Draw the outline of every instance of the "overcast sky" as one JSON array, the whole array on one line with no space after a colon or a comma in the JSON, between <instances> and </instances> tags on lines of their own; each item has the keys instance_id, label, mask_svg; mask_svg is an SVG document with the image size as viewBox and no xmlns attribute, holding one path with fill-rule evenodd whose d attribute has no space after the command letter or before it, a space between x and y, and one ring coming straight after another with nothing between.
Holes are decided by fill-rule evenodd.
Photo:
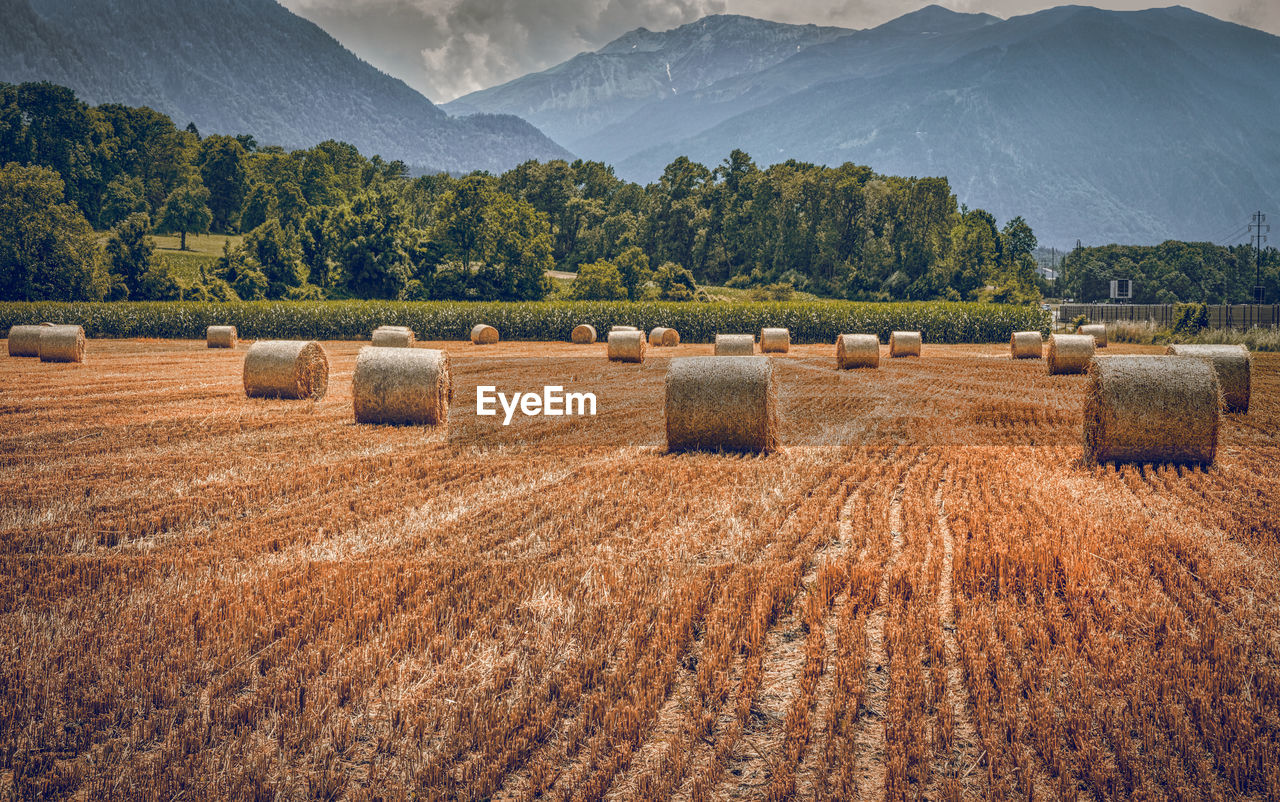
<instances>
[{"instance_id":1,"label":"overcast sky","mask_svg":"<svg viewBox=\"0 0 1280 802\"><path fill-rule=\"evenodd\" d=\"M713 13L735 13L793 23L809 23L868 28L928 4L927 0L572 0L281 0L283 5L320 25L346 46L377 67L403 80L437 103L555 65L583 51L594 50L629 30L642 26L656 31L668 29ZM1280 0L1181 0L1181 5L1280 35ZM1089 4L1089 0L938 0L939 4L959 11L986 12L1005 18L1062 4ZM1175 4L1158 0L1102 0L1093 4L1107 8L1128 10Z\"/></svg>"}]
</instances>

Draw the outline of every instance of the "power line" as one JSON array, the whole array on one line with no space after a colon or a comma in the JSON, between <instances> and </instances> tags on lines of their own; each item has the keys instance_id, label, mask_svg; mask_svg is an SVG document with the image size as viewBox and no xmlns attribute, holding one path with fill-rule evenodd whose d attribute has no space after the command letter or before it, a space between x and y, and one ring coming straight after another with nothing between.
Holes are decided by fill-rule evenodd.
<instances>
[{"instance_id":1,"label":"power line","mask_svg":"<svg viewBox=\"0 0 1280 802\"><path fill-rule=\"evenodd\" d=\"M1259 210L1253 217L1249 227L1250 234L1256 242L1255 251L1255 303L1262 304L1264 301L1265 289L1261 281L1261 256L1263 244L1268 241L1267 235L1270 230L1270 225L1266 224L1266 216Z\"/></svg>"},{"instance_id":2,"label":"power line","mask_svg":"<svg viewBox=\"0 0 1280 802\"><path fill-rule=\"evenodd\" d=\"M1238 244L1241 238L1244 237L1249 230L1249 225L1239 227L1229 234L1224 236L1217 236L1210 240L1211 242L1230 245Z\"/></svg>"}]
</instances>

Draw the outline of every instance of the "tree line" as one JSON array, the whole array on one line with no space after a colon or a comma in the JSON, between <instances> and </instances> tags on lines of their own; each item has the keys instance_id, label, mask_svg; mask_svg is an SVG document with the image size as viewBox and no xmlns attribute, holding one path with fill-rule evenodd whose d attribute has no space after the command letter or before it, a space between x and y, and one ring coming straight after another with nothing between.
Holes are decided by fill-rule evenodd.
<instances>
[{"instance_id":1,"label":"tree line","mask_svg":"<svg viewBox=\"0 0 1280 802\"><path fill-rule=\"evenodd\" d=\"M1035 235L1020 216L1000 226L992 214L959 205L945 178L886 177L854 164L829 167L793 161L762 168L737 149L715 168L678 157L652 185L619 180L609 166L592 160L528 162L501 174L410 176L403 163L365 156L346 143L328 141L300 151L259 145L252 136L201 135L192 124L183 129L159 111L113 104L89 107L66 88L47 83L0 84L0 298L11 300L131 299L282 299L537 300L553 291L546 272L554 266L578 274L565 293L569 298L697 300L701 285L737 286L782 299L795 290L851 300L962 300L1032 302L1042 295L1034 263ZM185 285L155 252L152 231L187 234L244 234Z\"/></svg>"},{"instance_id":2,"label":"tree line","mask_svg":"<svg viewBox=\"0 0 1280 802\"><path fill-rule=\"evenodd\" d=\"M1130 279L1132 295L1131 302L1138 304L1212 303L1252 304L1259 271L1267 303L1280 303L1280 251L1272 247L1264 248L1260 253L1250 245L1225 246L1204 242L1194 243L1168 241L1156 246L1126 246L1078 247L1063 258L1053 294L1085 303L1109 301L1111 280Z\"/></svg>"}]
</instances>

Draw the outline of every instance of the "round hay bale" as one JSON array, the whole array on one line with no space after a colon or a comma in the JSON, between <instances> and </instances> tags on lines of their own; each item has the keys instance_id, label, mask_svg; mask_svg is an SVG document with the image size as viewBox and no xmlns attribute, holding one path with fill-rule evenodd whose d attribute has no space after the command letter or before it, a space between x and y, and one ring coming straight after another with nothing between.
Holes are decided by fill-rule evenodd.
<instances>
[{"instance_id":1,"label":"round hay bale","mask_svg":"<svg viewBox=\"0 0 1280 802\"><path fill-rule=\"evenodd\" d=\"M358 355L352 381L352 389L355 421L361 423L437 425L447 423L452 390L449 355L442 350L371 346L361 349Z\"/></svg>"},{"instance_id":2,"label":"round hay bale","mask_svg":"<svg viewBox=\"0 0 1280 802\"><path fill-rule=\"evenodd\" d=\"M880 357L880 344L877 336L872 334L840 334L836 340L836 356L838 369L848 369L865 367L878 368Z\"/></svg>"},{"instance_id":3,"label":"round hay bale","mask_svg":"<svg viewBox=\"0 0 1280 802\"><path fill-rule=\"evenodd\" d=\"M788 328L762 328L760 336L760 349L762 353L789 353L790 341L790 336Z\"/></svg>"},{"instance_id":4,"label":"round hay bale","mask_svg":"<svg viewBox=\"0 0 1280 802\"><path fill-rule=\"evenodd\" d=\"M777 418L772 363L769 357L758 356L746 357L705 356L672 359L666 378L665 409L667 441L669 451L710 450L768 452L777 449Z\"/></svg>"},{"instance_id":5,"label":"round hay bale","mask_svg":"<svg viewBox=\"0 0 1280 802\"><path fill-rule=\"evenodd\" d=\"M1043 342L1040 332L1036 331L1013 332L1010 343L1012 359L1041 359L1043 354Z\"/></svg>"},{"instance_id":6,"label":"round hay bale","mask_svg":"<svg viewBox=\"0 0 1280 802\"><path fill-rule=\"evenodd\" d=\"M1083 447L1086 462L1096 464L1109 462L1212 463L1215 457L1220 423L1220 387L1214 368L1204 359L1180 356L1120 356L1094 359L1089 367L1084 410Z\"/></svg>"},{"instance_id":7,"label":"round hay bale","mask_svg":"<svg viewBox=\"0 0 1280 802\"><path fill-rule=\"evenodd\" d=\"M236 326L208 326L206 332L206 342L208 348L236 348L238 344L238 334Z\"/></svg>"},{"instance_id":8,"label":"round hay bale","mask_svg":"<svg viewBox=\"0 0 1280 802\"><path fill-rule=\"evenodd\" d=\"M609 333L607 341L607 357L609 361L616 361L630 363L643 363L646 340L643 332L638 330L626 331L615 331Z\"/></svg>"},{"instance_id":9,"label":"round hay bale","mask_svg":"<svg viewBox=\"0 0 1280 802\"><path fill-rule=\"evenodd\" d=\"M750 356L754 355L755 342L753 334L717 334L715 338L714 352L715 356Z\"/></svg>"},{"instance_id":10,"label":"round hay bale","mask_svg":"<svg viewBox=\"0 0 1280 802\"><path fill-rule=\"evenodd\" d=\"M1211 363L1217 375L1222 392L1225 410L1232 412L1247 412L1250 404L1252 356L1244 345L1217 345L1175 344L1167 347L1166 354L1193 357L1204 359Z\"/></svg>"},{"instance_id":11,"label":"round hay bale","mask_svg":"<svg viewBox=\"0 0 1280 802\"><path fill-rule=\"evenodd\" d=\"M1086 372L1095 353L1095 341L1091 335L1083 334L1074 335L1064 334L1054 334L1050 337L1047 354L1048 375L1082 374Z\"/></svg>"},{"instance_id":12,"label":"round hay bale","mask_svg":"<svg viewBox=\"0 0 1280 802\"><path fill-rule=\"evenodd\" d=\"M481 324L477 324L472 328L470 336L472 343L478 345L496 344L499 340L499 334L497 329L492 326Z\"/></svg>"},{"instance_id":13,"label":"round hay bale","mask_svg":"<svg viewBox=\"0 0 1280 802\"><path fill-rule=\"evenodd\" d=\"M656 327L649 332L648 341L650 347L674 347L679 345L680 339L677 330L665 327Z\"/></svg>"},{"instance_id":14,"label":"round hay bale","mask_svg":"<svg viewBox=\"0 0 1280 802\"><path fill-rule=\"evenodd\" d=\"M575 327L571 334L571 341L576 344L591 344L596 342L597 338L597 334L596 330L592 325L582 324Z\"/></svg>"},{"instance_id":15,"label":"round hay bale","mask_svg":"<svg viewBox=\"0 0 1280 802\"><path fill-rule=\"evenodd\" d=\"M895 331L891 333L889 344L889 357L906 357L913 356L917 357L921 356L922 340L922 334L918 331L907 332L903 331Z\"/></svg>"},{"instance_id":16,"label":"round hay bale","mask_svg":"<svg viewBox=\"0 0 1280 802\"><path fill-rule=\"evenodd\" d=\"M329 368L327 356L322 346L312 341L258 341L253 344L246 354L243 373L244 391L248 397L319 400L326 394Z\"/></svg>"},{"instance_id":17,"label":"round hay bale","mask_svg":"<svg viewBox=\"0 0 1280 802\"><path fill-rule=\"evenodd\" d=\"M374 330L371 337L371 344L376 347L397 348L412 348L417 336L410 328L402 327L383 326Z\"/></svg>"},{"instance_id":18,"label":"round hay bale","mask_svg":"<svg viewBox=\"0 0 1280 802\"><path fill-rule=\"evenodd\" d=\"M7 338L8 355L12 357L38 357L41 332L47 327L43 325L15 325L10 328Z\"/></svg>"},{"instance_id":19,"label":"round hay bale","mask_svg":"<svg viewBox=\"0 0 1280 802\"><path fill-rule=\"evenodd\" d=\"M42 328L39 340L39 357L42 362L79 363L84 361L86 343L83 328L78 325L56 325Z\"/></svg>"},{"instance_id":20,"label":"round hay bale","mask_svg":"<svg viewBox=\"0 0 1280 802\"><path fill-rule=\"evenodd\" d=\"M1081 335L1088 335L1094 337L1096 348L1106 348L1108 343L1107 338L1107 331L1104 324L1090 324L1080 326L1077 332Z\"/></svg>"}]
</instances>

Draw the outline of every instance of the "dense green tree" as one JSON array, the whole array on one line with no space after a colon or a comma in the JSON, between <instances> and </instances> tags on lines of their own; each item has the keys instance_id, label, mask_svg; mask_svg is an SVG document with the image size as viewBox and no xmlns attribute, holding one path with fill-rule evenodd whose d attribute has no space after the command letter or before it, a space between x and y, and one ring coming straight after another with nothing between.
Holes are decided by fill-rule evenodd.
<instances>
[{"instance_id":1,"label":"dense green tree","mask_svg":"<svg viewBox=\"0 0 1280 802\"><path fill-rule=\"evenodd\" d=\"M56 172L48 168L10 163L0 169L0 299L29 301L44 300L102 300L108 289L109 279L99 260L95 235L81 211L75 205L65 201L63 182Z\"/></svg>"},{"instance_id":2,"label":"dense green tree","mask_svg":"<svg viewBox=\"0 0 1280 802\"><path fill-rule=\"evenodd\" d=\"M332 214L328 207L320 206L312 209L301 222L298 231L298 238L302 261L308 272L309 281L325 289L332 288L334 281L331 266L334 248L332 233Z\"/></svg>"},{"instance_id":3,"label":"dense green tree","mask_svg":"<svg viewBox=\"0 0 1280 802\"><path fill-rule=\"evenodd\" d=\"M105 146L114 154L110 169L105 171L113 177L121 171L141 178L149 208L158 210L172 192L187 181L192 170L192 161L197 145L195 138L187 132L179 130L167 116L150 108L107 104L96 109L107 133Z\"/></svg>"},{"instance_id":4,"label":"dense green tree","mask_svg":"<svg viewBox=\"0 0 1280 802\"><path fill-rule=\"evenodd\" d=\"M623 284L622 277L618 267L608 261L600 261L580 266L577 274L569 289L569 298L576 300L626 300L628 296L627 288Z\"/></svg>"},{"instance_id":5,"label":"dense green tree","mask_svg":"<svg viewBox=\"0 0 1280 802\"><path fill-rule=\"evenodd\" d=\"M225 233L237 230L240 222L240 214L248 189L246 162L248 155L241 143L235 138L222 135L211 135L200 143L199 164L202 181L209 192L208 206L212 215L211 227L213 231Z\"/></svg>"},{"instance_id":6,"label":"dense green tree","mask_svg":"<svg viewBox=\"0 0 1280 802\"><path fill-rule=\"evenodd\" d=\"M371 190L357 196L352 202L335 213L331 225L335 259L347 291L358 297L395 299L403 296L414 277L414 265L405 246L406 222L393 196L386 192Z\"/></svg>"},{"instance_id":7,"label":"dense green tree","mask_svg":"<svg viewBox=\"0 0 1280 802\"><path fill-rule=\"evenodd\" d=\"M192 175L187 182L174 189L165 202L159 213L159 228L163 231L180 233L180 250L187 250L186 237L188 233L208 233L212 217L208 204L210 193L203 185L198 175Z\"/></svg>"},{"instance_id":8,"label":"dense green tree","mask_svg":"<svg viewBox=\"0 0 1280 802\"><path fill-rule=\"evenodd\" d=\"M270 220L247 234L242 245L249 259L250 268L258 271L267 279L265 294L268 299L282 299L306 283L307 276L296 237L290 229L283 227L277 220Z\"/></svg>"},{"instance_id":9,"label":"dense green tree","mask_svg":"<svg viewBox=\"0 0 1280 802\"><path fill-rule=\"evenodd\" d=\"M494 191L487 177L474 175L461 179L453 189L445 193L438 203L433 215L436 221L436 237L445 244L448 255L457 258L465 269L469 271L473 260L483 253L487 231L485 214L494 196Z\"/></svg>"},{"instance_id":10,"label":"dense green tree","mask_svg":"<svg viewBox=\"0 0 1280 802\"><path fill-rule=\"evenodd\" d=\"M626 249L613 260L619 272L622 283L630 300L639 300L643 292L643 286L649 279L651 275L648 258L639 247L631 246Z\"/></svg>"},{"instance_id":11,"label":"dense green tree","mask_svg":"<svg viewBox=\"0 0 1280 802\"><path fill-rule=\"evenodd\" d=\"M255 183L248 191L241 213L240 225L243 230L251 230L278 216L275 194L266 183Z\"/></svg>"},{"instance_id":12,"label":"dense green tree","mask_svg":"<svg viewBox=\"0 0 1280 802\"><path fill-rule=\"evenodd\" d=\"M131 298L137 300L145 300L140 288L143 277L156 266L155 246L151 236L151 226L147 214L139 212L130 215L113 227L104 249L107 267L113 278L118 278L123 291L117 299Z\"/></svg>"},{"instance_id":13,"label":"dense green tree","mask_svg":"<svg viewBox=\"0 0 1280 802\"><path fill-rule=\"evenodd\" d=\"M138 291L134 299L141 300L167 301L183 299L183 289L168 261L162 257L156 260L144 274L140 277Z\"/></svg>"},{"instance_id":14,"label":"dense green tree","mask_svg":"<svg viewBox=\"0 0 1280 802\"><path fill-rule=\"evenodd\" d=\"M689 270L673 263L667 262L660 266L654 274L654 280L658 288L660 300L668 301L690 301L698 299L699 291L693 275Z\"/></svg>"},{"instance_id":15,"label":"dense green tree","mask_svg":"<svg viewBox=\"0 0 1280 802\"><path fill-rule=\"evenodd\" d=\"M149 214L149 208L146 202L144 188L140 178L126 174L121 174L111 181L107 186L102 197L100 221L103 225L113 226L135 213Z\"/></svg>"},{"instance_id":16,"label":"dense green tree","mask_svg":"<svg viewBox=\"0 0 1280 802\"><path fill-rule=\"evenodd\" d=\"M483 296L500 300L540 300L551 291L551 283L547 273L554 265L552 254L552 240L546 218L525 201L519 201L504 193L497 193L485 212L485 270L496 270L500 276L495 293Z\"/></svg>"}]
</instances>

